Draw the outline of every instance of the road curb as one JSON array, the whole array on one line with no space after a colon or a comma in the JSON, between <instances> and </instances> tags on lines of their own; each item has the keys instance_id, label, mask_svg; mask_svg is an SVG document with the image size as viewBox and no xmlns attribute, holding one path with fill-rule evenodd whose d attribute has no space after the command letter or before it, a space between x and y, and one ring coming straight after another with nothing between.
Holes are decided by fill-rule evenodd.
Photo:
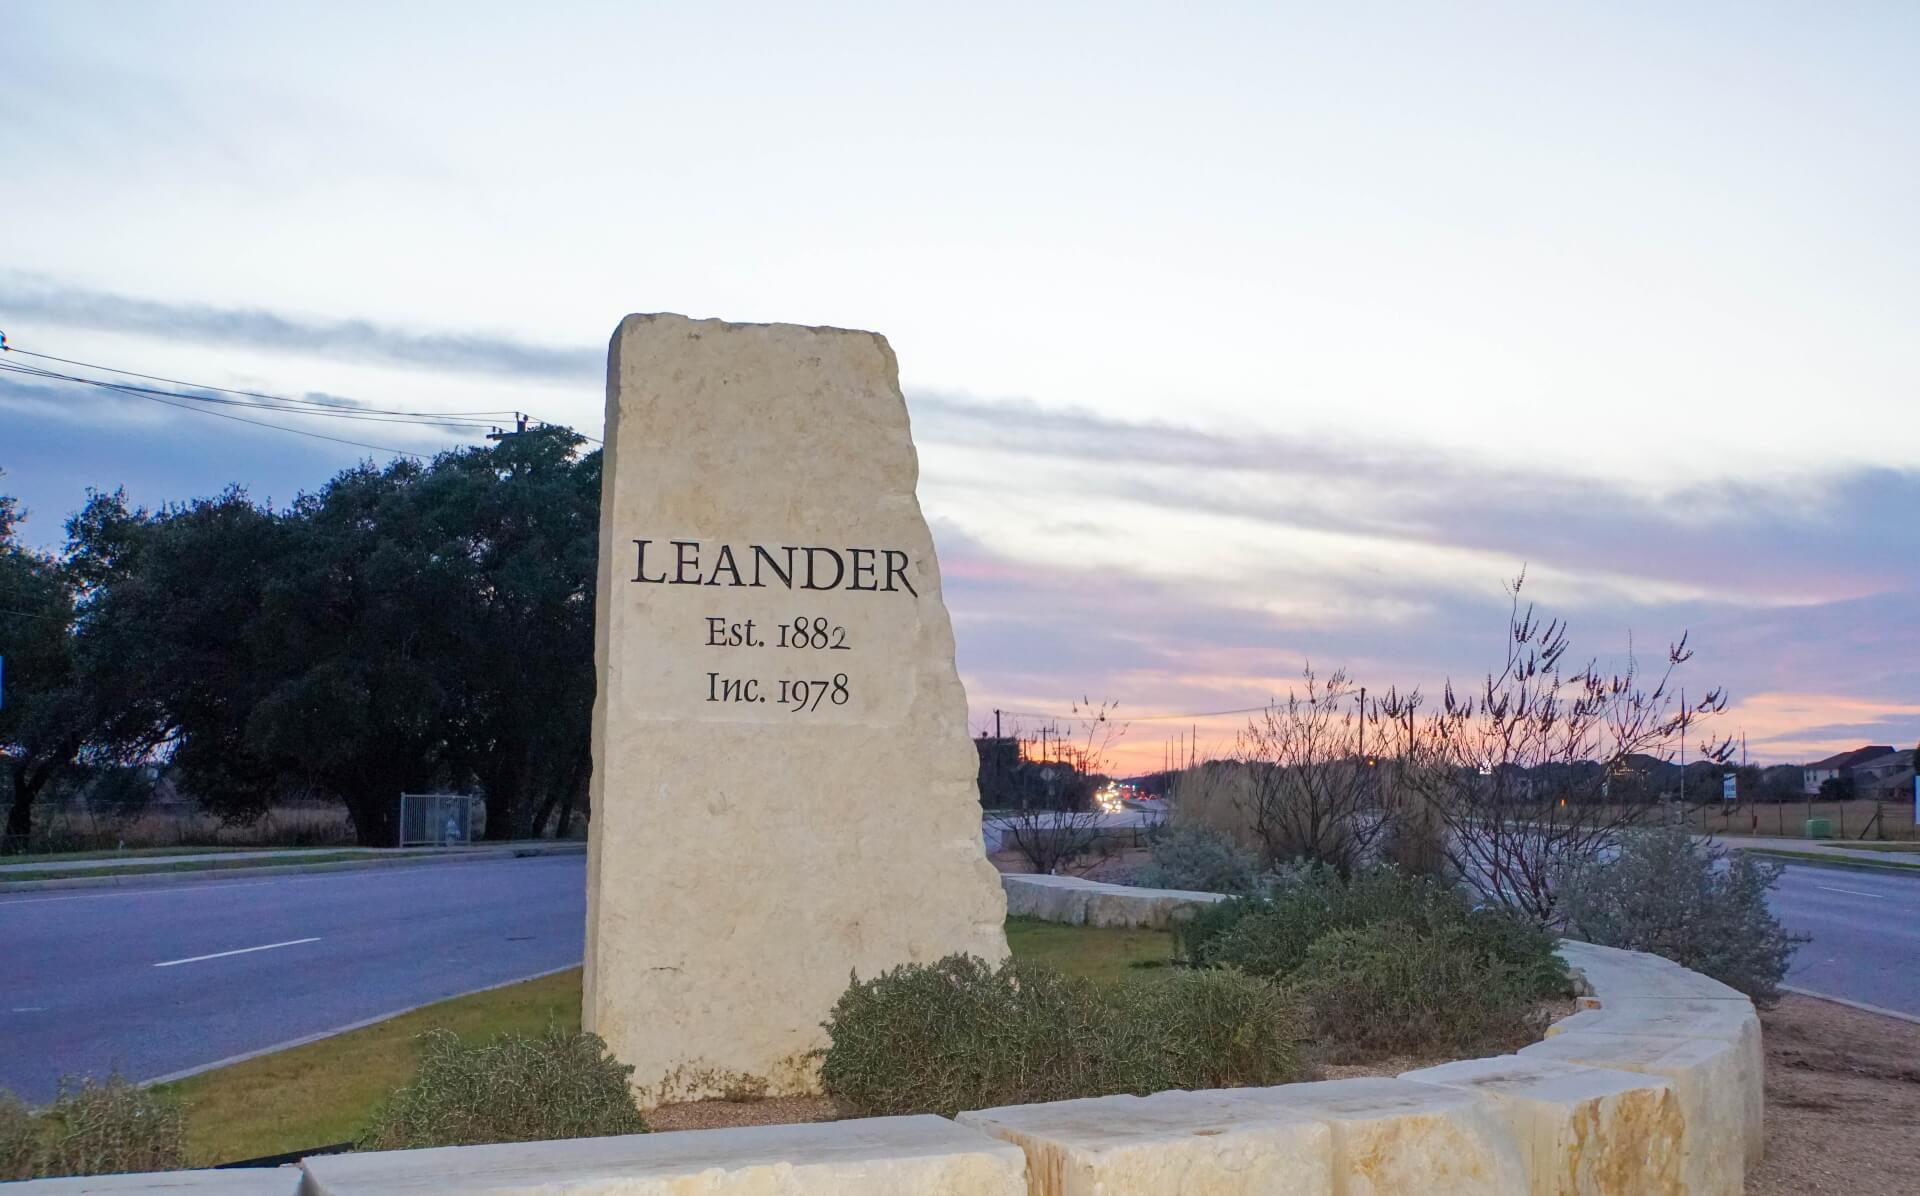
<instances>
[{"instance_id":1,"label":"road curb","mask_svg":"<svg viewBox=\"0 0 1920 1196\"><path fill-rule=\"evenodd\" d=\"M319 863L143 872L105 872L101 875L25 881L0 881L0 894L52 891L70 889L120 888L141 885L171 885L237 878L381 869L407 866L496 861L513 858L585 854L586 844L569 842L551 847L526 846L435 855L428 854Z\"/></svg>"},{"instance_id":2,"label":"road curb","mask_svg":"<svg viewBox=\"0 0 1920 1196\"><path fill-rule=\"evenodd\" d=\"M1766 848L1736 847L1732 849L1782 862L1843 870L1877 871L1911 875L1920 874L1920 864L1861 859L1853 857L1823 857L1812 853L1790 852Z\"/></svg>"}]
</instances>

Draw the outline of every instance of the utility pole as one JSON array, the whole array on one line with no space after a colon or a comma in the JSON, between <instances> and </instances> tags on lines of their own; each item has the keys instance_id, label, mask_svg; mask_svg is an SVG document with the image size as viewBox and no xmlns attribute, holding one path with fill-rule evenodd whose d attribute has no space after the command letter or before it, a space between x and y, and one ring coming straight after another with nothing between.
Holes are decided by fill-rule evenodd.
<instances>
[{"instance_id":1,"label":"utility pole","mask_svg":"<svg viewBox=\"0 0 1920 1196\"><path fill-rule=\"evenodd\" d=\"M510 436L524 434L528 429L529 417L523 413L515 411L515 429L511 432L507 432L495 427L486 435L486 439L492 441L502 441Z\"/></svg>"},{"instance_id":2,"label":"utility pole","mask_svg":"<svg viewBox=\"0 0 1920 1196\"><path fill-rule=\"evenodd\" d=\"M1679 798L1682 817L1685 813L1687 775L1685 738L1687 729L1687 720L1684 687L1680 692L1679 749L1680 770L1679 785ZM1673 822L1670 811L1669 824Z\"/></svg>"},{"instance_id":3,"label":"utility pole","mask_svg":"<svg viewBox=\"0 0 1920 1196\"><path fill-rule=\"evenodd\" d=\"M1366 689L1363 684L1360 688L1358 696L1359 722L1359 738L1358 743L1359 753L1364 761L1365 755Z\"/></svg>"}]
</instances>

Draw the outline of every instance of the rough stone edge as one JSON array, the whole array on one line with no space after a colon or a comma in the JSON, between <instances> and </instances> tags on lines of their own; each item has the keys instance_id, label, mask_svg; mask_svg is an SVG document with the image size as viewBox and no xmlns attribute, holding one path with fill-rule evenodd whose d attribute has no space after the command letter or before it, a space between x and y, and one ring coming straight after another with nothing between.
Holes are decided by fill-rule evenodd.
<instances>
[{"instance_id":1,"label":"rough stone edge","mask_svg":"<svg viewBox=\"0 0 1920 1196\"><path fill-rule=\"evenodd\" d=\"M1221 893L1143 888L1060 876L1008 873L1000 877L1007 898L1008 916L1030 917L1045 921L1110 928L1165 929L1172 924L1190 918L1198 908L1227 899Z\"/></svg>"},{"instance_id":2,"label":"rough stone edge","mask_svg":"<svg viewBox=\"0 0 1920 1196\"><path fill-rule=\"evenodd\" d=\"M1067 877L1007 875L1002 877L1010 914L1085 925L1161 928L1192 914L1198 907L1224 899L1220 894L1135 888ZM1576 987L1594 1007L1605 1009L1609 1000L1652 1003L1697 1000L1744 1002L1746 1015L1758 1019L1746 997L1724 997L1725 986L1658 957L1568 941L1560 951L1574 973ZM1748 1123L1747 1164L1757 1163L1763 1143L1758 1118ZM44 1192L52 1196L61 1189L40 1186L64 1181L39 1181L9 1187L23 1196ZM1764 1109L1764 1091L1725 1094L1742 1105ZM176 1181L169 1190L191 1191L195 1185L178 1185L179 1173L172 1173ZM1763 1065L1750 1071L1755 1083L1764 1083ZM1653 1030L1647 1037L1673 1038L1671 1031ZM689 1135L729 1131L680 1131ZM1573 962L1587 956L1587 966ZM1620 966L1603 966L1609 959ZM999 1141L981 1133L985 1141Z\"/></svg>"}]
</instances>

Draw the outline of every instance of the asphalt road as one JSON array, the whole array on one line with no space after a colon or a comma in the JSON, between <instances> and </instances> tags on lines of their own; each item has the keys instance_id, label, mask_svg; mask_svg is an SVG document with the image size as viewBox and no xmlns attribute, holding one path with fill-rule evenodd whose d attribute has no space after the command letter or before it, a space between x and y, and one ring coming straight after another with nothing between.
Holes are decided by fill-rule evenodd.
<instances>
[{"instance_id":1,"label":"asphalt road","mask_svg":"<svg viewBox=\"0 0 1920 1196\"><path fill-rule=\"evenodd\" d=\"M135 1080L147 1080L282 1044L455 995L577 964L584 949L584 857L572 855L85 891L0 895L0 1086L36 1103L53 1095L61 1072L104 1075L112 1068Z\"/></svg>"},{"instance_id":2,"label":"asphalt road","mask_svg":"<svg viewBox=\"0 0 1920 1196\"><path fill-rule=\"evenodd\" d=\"M0 896L0 1085L36 1102L51 1097L61 1071L102 1075L112 1068L141 1081L204 1066L473 990L573 965L582 957L584 920L584 858L576 855L52 894ZM1920 877L1790 865L1773 897L1787 928L1815 936L1799 955L1788 983L1818 992L1920 1016Z\"/></svg>"},{"instance_id":3,"label":"asphalt road","mask_svg":"<svg viewBox=\"0 0 1920 1196\"><path fill-rule=\"evenodd\" d=\"M1920 874L1846 870L1789 864L1772 896L1774 911L1788 930L1814 937L1798 951L1786 983L1811 991L1920 1016Z\"/></svg>"}]
</instances>

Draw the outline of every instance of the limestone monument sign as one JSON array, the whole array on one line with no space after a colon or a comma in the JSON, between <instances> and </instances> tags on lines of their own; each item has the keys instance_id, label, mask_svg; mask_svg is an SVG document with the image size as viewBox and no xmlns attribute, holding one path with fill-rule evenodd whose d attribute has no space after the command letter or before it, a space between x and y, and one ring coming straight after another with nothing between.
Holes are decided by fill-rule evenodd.
<instances>
[{"instance_id":1,"label":"limestone monument sign","mask_svg":"<svg viewBox=\"0 0 1920 1196\"><path fill-rule=\"evenodd\" d=\"M879 334L638 314L623 321L611 341L600 534L584 1020L628 1064L643 1105L714 1095L748 1077L777 1094L812 1090L822 1022L850 977L957 952L1003 958L1005 899L983 847L973 751L933 546L914 493L918 467L892 349Z\"/></svg>"}]
</instances>

